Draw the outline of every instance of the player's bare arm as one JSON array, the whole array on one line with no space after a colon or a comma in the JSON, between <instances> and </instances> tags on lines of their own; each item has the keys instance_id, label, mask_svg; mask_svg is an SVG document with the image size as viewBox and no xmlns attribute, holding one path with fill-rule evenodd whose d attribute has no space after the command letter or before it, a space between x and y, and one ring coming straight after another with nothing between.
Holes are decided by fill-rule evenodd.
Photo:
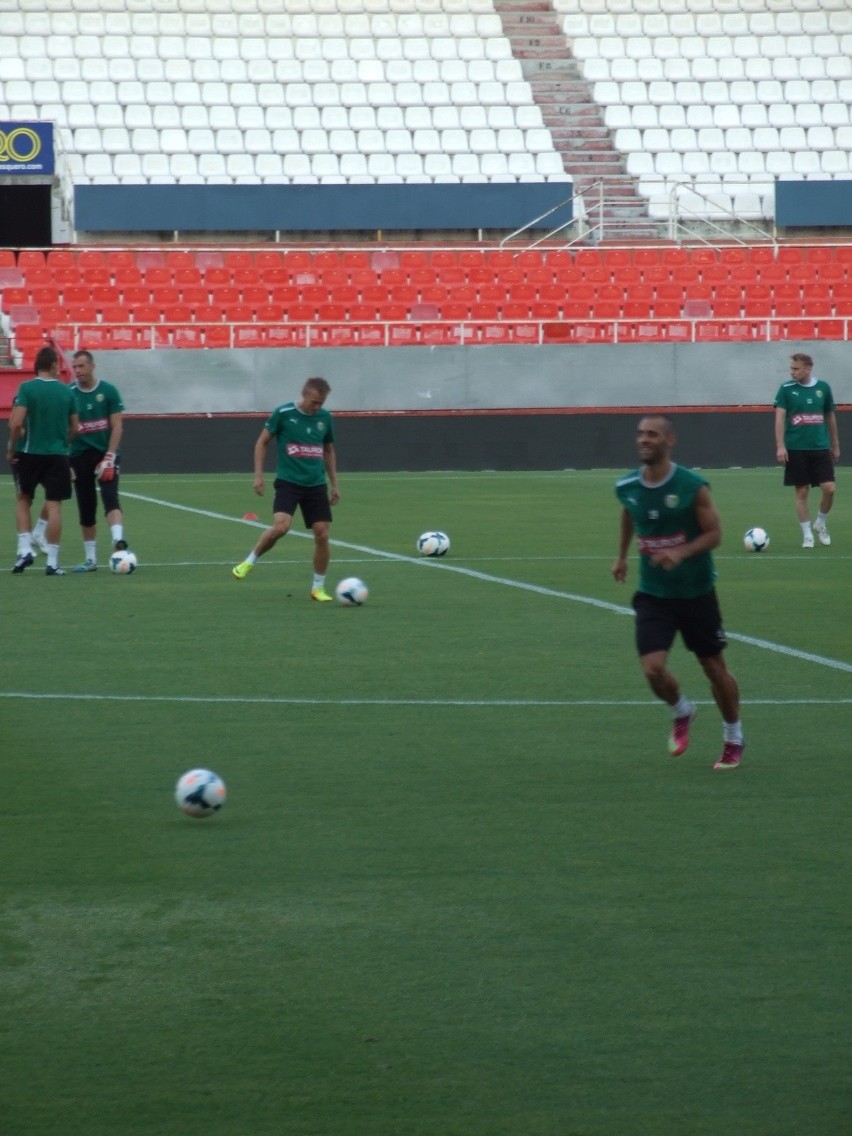
<instances>
[{"instance_id":1,"label":"player's bare arm","mask_svg":"<svg viewBox=\"0 0 852 1136\"><path fill-rule=\"evenodd\" d=\"M25 424L27 409L22 406L17 406L12 408L9 419L9 435L7 453L7 458L10 462L14 460L14 449L17 442L23 435L25 431Z\"/></svg>"},{"instance_id":2,"label":"player's bare arm","mask_svg":"<svg viewBox=\"0 0 852 1136\"><path fill-rule=\"evenodd\" d=\"M787 449L784 443L784 437L786 418L786 412L784 408L780 407L775 409L775 434L776 456L777 462L786 464L788 457Z\"/></svg>"},{"instance_id":3,"label":"player's bare arm","mask_svg":"<svg viewBox=\"0 0 852 1136\"><path fill-rule=\"evenodd\" d=\"M256 494L262 496L265 488L264 468L267 449L272 438L271 433L264 427L256 442L254 450L254 490Z\"/></svg>"},{"instance_id":4,"label":"player's bare arm","mask_svg":"<svg viewBox=\"0 0 852 1136\"><path fill-rule=\"evenodd\" d=\"M627 510L623 509L621 513L618 556L612 566L612 574L617 582L624 583L627 577L628 567L627 555L633 537L634 529L632 518Z\"/></svg>"},{"instance_id":5,"label":"player's bare arm","mask_svg":"<svg viewBox=\"0 0 852 1136\"><path fill-rule=\"evenodd\" d=\"M826 424L829 432L830 448L833 460L836 462L840 459L840 449L839 434L836 413L832 410L826 417Z\"/></svg>"},{"instance_id":6,"label":"player's bare arm","mask_svg":"<svg viewBox=\"0 0 852 1136\"><path fill-rule=\"evenodd\" d=\"M340 499L340 495L337 481L336 452L333 443L325 443L323 449L324 462L329 484L329 499L331 504L334 505L338 503Z\"/></svg>"}]
</instances>

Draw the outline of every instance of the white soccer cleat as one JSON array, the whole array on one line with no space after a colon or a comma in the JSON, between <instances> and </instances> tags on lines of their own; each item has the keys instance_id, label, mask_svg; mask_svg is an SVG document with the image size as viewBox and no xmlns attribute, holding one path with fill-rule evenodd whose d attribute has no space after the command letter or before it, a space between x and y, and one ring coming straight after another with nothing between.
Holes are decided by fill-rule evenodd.
<instances>
[{"instance_id":1,"label":"white soccer cleat","mask_svg":"<svg viewBox=\"0 0 852 1136\"><path fill-rule=\"evenodd\" d=\"M822 545L827 547L831 545L831 538L829 533L825 524L818 521L813 524L813 530Z\"/></svg>"},{"instance_id":2,"label":"white soccer cleat","mask_svg":"<svg viewBox=\"0 0 852 1136\"><path fill-rule=\"evenodd\" d=\"M815 544L813 535L807 535L803 537L802 548L805 549L810 549L814 548Z\"/></svg>"}]
</instances>

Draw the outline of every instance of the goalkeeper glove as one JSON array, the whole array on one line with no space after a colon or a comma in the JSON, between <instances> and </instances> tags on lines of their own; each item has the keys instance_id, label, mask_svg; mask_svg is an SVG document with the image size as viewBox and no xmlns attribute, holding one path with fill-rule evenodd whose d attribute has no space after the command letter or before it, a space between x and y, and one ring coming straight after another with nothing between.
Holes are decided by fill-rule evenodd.
<instances>
[{"instance_id":1,"label":"goalkeeper glove","mask_svg":"<svg viewBox=\"0 0 852 1136\"><path fill-rule=\"evenodd\" d=\"M109 450L95 468L96 477L102 482L107 482L113 480L115 476L115 454Z\"/></svg>"}]
</instances>

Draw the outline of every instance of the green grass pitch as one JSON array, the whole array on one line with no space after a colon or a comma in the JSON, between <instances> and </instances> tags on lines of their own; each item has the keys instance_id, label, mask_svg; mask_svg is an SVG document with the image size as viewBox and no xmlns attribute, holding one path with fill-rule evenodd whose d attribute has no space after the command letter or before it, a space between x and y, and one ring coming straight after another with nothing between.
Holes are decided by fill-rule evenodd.
<instances>
[{"instance_id":1,"label":"green grass pitch","mask_svg":"<svg viewBox=\"0 0 852 1136\"><path fill-rule=\"evenodd\" d=\"M99 573L46 580L41 559L21 577L0 571L5 660L0 688L3 752L0 810L0 1130L4 1136L817 1136L850 1134L849 954L852 506L839 494L830 549L801 550L791 493L775 469L710 473L726 536L716 558L732 668L741 683L747 750L738 772L714 773L722 730L699 667L679 646L671 658L686 693L702 703L688 754L667 757L668 712L646 691L633 650L630 591L610 578L617 534L616 471L342 476L329 583L358 574L371 590L361 610L309 602L311 543L298 531L279 544L243 583L230 577L270 514L246 476L125 476L126 529L141 568L127 579ZM172 800L177 776L194 765L215 768L230 787L226 808L208 821L185 818ZM430 527L448 531L453 545L445 562L417 558L415 538ZM83 557L74 509L67 508L62 558L67 568ZM747 555L740 538L755 523L772 534L768 553ZM12 490L5 484L8 566L13 558Z\"/></svg>"}]
</instances>

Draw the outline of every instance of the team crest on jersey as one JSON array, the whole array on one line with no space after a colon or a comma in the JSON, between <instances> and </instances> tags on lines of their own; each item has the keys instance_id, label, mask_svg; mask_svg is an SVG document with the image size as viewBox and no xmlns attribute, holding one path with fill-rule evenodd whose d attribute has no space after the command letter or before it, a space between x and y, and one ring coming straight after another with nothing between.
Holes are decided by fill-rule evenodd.
<instances>
[{"instance_id":1,"label":"team crest on jersey","mask_svg":"<svg viewBox=\"0 0 852 1136\"><path fill-rule=\"evenodd\" d=\"M103 393L98 393L95 397L97 402L103 402L105 397Z\"/></svg>"},{"instance_id":2,"label":"team crest on jersey","mask_svg":"<svg viewBox=\"0 0 852 1136\"><path fill-rule=\"evenodd\" d=\"M674 509L679 505L679 497L675 494L669 494L664 497L664 503L667 508Z\"/></svg>"}]
</instances>

